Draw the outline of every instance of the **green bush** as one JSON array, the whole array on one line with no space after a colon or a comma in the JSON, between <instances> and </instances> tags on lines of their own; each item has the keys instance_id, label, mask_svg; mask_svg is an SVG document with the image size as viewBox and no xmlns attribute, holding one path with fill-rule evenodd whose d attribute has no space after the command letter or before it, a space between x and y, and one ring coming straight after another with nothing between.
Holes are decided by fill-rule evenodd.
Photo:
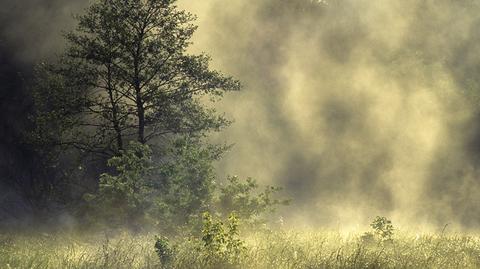
<instances>
[{"instance_id":1,"label":"green bush","mask_svg":"<svg viewBox=\"0 0 480 269\"><path fill-rule=\"evenodd\" d=\"M266 186L263 191L259 191L259 186L255 180L251 178L247 178L243 183L237 176L232 176L227 179L227 184L220 188L219 195L217 201L217 209L224 217L231 212L236 212L237 216L253 225L257 225L266 221L265 215L269 213L274 213L278 206L283 205L288 205L290 201L286 199L282 199L278 198L278 194L283 189L278 187Z\"/></svg>"},{"instance_id":2,"label":"green bush","mask_svg":"<svg viewBox=\"0 0 480 269\"><path fill-rule=\"evenodd\" d=\"M89 208L88 212L92 222L102 223L112 228L125 226L136 229L148 229L153 227L167 233L188 233L192 230L199 232L201 228L201 222L196 220L201 218L201 212L208 210L213 196L215 175L212 162L218 158L223 148L205 144L197 139L185 138L177 138L163 146L163 152L156 157L149 146L137 142L133 142L117 156L108 160L108 164L113 170L100 176L98 192L83 196L88 202Z\"/></svg>"},{"instance_id":3,"label":"green bush","mask_svg":"<svg viewBox=\"0 0 480 269\"><path fill-rule=\"evenodd\" d=\"M210 213L204 213L203 218L203 223L202 236L201 240L203 244L200 250L205 265L212 267L224 268L233 266L239 263L242 254L246 249L243 241L239 239L238 222L239 222L237 217L234 213L230 214L227 224L222 222L222 221L214 219Z\"/></svg>"},{"instance_id":4,"label":"green bush","mask_svg":"<svg viewBox=\"0 0 480 269\"><path fill-rule=\"evenodd\" d=\"M213 166L213 162L218 159L223 151L223 147L207 144L194 138L185 137L175 139L165 150L162 154L161 159L157 160L157 166L155 187L158 191L156 196L152 199L154 204L151 213L160 228L165 232L172 233L184 232L188 230L200 231L201 225L202 212L209 210L215 188L214 184L215 180L215 171Z\"/></svg>"},{"instance_id":5,"label":"green bush","mask_svg":"<svg viewBox=\"0 0 480 269\"><path fill-rule=\"evenodd\" d=\"M393 235L394 228L391 221L384 217L377 216L374 220L370 225L374 231L374 233L378 236L384 241L391 240Z\"/></svg>"},{"instance_id":6,"label":"green bush","mask_svg":"<svg viewBox=\"0 0 480 269\"><path fill-rule=\"evenodd\" d=\"M126 150L122 150L119 155L108 160L108 165L116 170L114 173L105 173L100 176L98 192L95 194L88 194L83 197L90 203L92 210L96 212L95 216L106 222L111 227L117 227L125 225L131 226L131 228L139 228L140 225L145 224L146 217L146 213L151 204L150 199L154 191L149 181L153 170L153 164L151 158L152 152L149 146L141 144L137 142L131 142Z\"/></svg>"},{"instance_id":7,"label":"green bush","mask_svg":"<svg viewBox=\"0 0 480 269\"><path fill-rule=\"evenodd\" d=\"M165 237L158 237L157 235L155 245L155 250L160 260L162 267L167 268L172 261L174 257L175 252L173 247L170 245L170 241Z\"/></svg>"}]
</instances>

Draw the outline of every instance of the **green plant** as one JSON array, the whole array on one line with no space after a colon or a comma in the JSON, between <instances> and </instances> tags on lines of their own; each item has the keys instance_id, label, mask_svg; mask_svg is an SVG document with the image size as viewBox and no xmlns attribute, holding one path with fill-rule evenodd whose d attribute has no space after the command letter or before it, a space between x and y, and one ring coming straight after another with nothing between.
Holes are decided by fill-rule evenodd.
<instances>
[{"instance_id":1,"label":"green plant","mask_svg":"<svg viewBox=\"0 0 480 269\"><path fill-rule=\"evenodd\" d=\"M174 139L165 150L162 154L161 160L158 161L155 186L158 191L153 198L154 207L151 213L164 233L170 234L175 233L184 233L191 230L197 233L201 230L202 213L208 210L212 200L215 187L215 177L214 162L220 158L224 150L224 147L213 145L203 141L198 138L186 136Z\"/></svg>"},{"instance_id":2,"label":"green plant","mask_svg":"<svg viewBox=\"0 0 480 269\"><path fill-rule=\"evenodd\" d=\"M374 233L378 236L384 241L391 240L393 235L394 228L391 221L384 217L377 216L370 225L374 231Z\"/></svg>"},{"instance_id":3,"label":"green plant","mask_svg":"<svg viewBox=\"0 0 480 269\"><path fill-rule=\"evenodd\" d=\"M231 212L236 212L241 219L248 221L255 225L266 221L262 218L267 213L272 213L281 205L288 205L290 201L286 199L281 199L277 198L278 194L282 189L282 188L270 186L266 186L263 191L259 191L259 186L255 180L251 178L247 178L245 181L241 181L237 176L232 176L227 178L227 184L219 189L220 191L218 199L218 211L222 213L224 216Z\"/></svg>"},{"instance_id":4,"label":"green plant","mask_svg":"<svg viewBox=\"0 0 480 269\"><path fill-rule=\"evenodd\" d=\"M239 263L242 254L246 249L243 241L239 237L238 223L239 221L235 213L231 213L226 224L219 220L216 220L207 212L203 214L203 219L202 240L203 246L201 250L204 259L204 263L209 266L223 266L225 267L234 265Z\"/></svg>"},{"instance_id":5,"label":"green plant","mask_svg":"<svg viewBox=\"0 0 480 269\"><path fill-rule=\"evenodd\" d=\"M126 224L135 228L141 224L146 216L147 210L150 205L150 197L154 190L149 181L153 167L151 158L152 152L149 146L136 142L131 142L126 150L122 150L119 155L108 160L108 166L115 168L115 173L105 173L100 176L98 193L94 194L89 194L85 195L85 199L90 203L94 210L98 212L98 217L108 222L110 226L120 226Z\"/></svg>"},{"instance_id":6,"label":"green plant","mask_svg":"<svg viewBox=\"0 0 480 269\"><path fill-rule=\"evenodd\" d=\"M161 156L155 155L149 146L138 142L131 142L125 150L121 150L119 154L108 161L111 171L100 176L98 191L84 196L90 208L87 212L91 218L92 223L104 224L114 228L125 226L136 229L146 229L153 225L165 234L183 234L193 231L198 233L201 229L201 214L209 208L215 188L214 183L215 176L213 162L219 158L224 149L223 147L212 145L190 137L173 139Z\"/></svg>"},{"instance_id":7,"label":"green plant","mask_svg":"<svg viewBox=\"0 0 480 269\"><path fill-rule=\"evenodd\" d=\"M161 237L157 236L156 239L155 246L155 250L160 260L163 267L165 267L169 265L173 259L174 257L174 253L175 253L174 249L170 244L169 240L165 237Z\"/></svg>"}]
</instances>

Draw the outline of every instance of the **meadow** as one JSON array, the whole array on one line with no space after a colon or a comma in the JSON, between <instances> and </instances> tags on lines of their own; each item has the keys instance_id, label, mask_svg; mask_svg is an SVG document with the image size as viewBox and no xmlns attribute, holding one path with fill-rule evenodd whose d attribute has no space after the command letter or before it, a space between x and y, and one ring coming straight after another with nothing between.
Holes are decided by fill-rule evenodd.
<instances>
[{"instance_id":1,"label":"meadow","mask_svg":"<svg viewBox=\"0 0 480 269\"><path fill-rule=\"evenodd\" d=\"M205 254L201 241L194 238L187 238L172 240L172 252L171 259L165 260L163 266L155 249L155 234L135 235L125 232L114 235L99 234L95 235L62 234L20 235L3 234L0 238L0 268L60 268L65 269L126 268L183 268L187 269L202 268L244 268L259 269L270 268L275 269L312 268L480 268L480 238L457 234L419 234L396 233L391 240L378 240L374 238L368 238L363 234L345 234L329 231L264 231L241 236L242 250L236 254L234 260L217 260L212 262L213 257Z\"/></svg>"}]
</instances>

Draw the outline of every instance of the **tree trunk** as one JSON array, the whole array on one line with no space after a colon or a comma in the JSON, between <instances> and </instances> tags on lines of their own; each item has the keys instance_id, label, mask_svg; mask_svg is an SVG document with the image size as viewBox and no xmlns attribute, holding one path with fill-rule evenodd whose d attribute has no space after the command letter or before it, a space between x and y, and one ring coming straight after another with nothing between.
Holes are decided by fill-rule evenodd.
<instances>
[{"instance_id":1,"label":"tree trunk","mask_svg":"<svg viewBox=\"0 0 480 269\"><path fill-rule=\"evenodd\" d=\"M136 96L136 100L138 123L138 142L144 144L146 143L145 136L145 111L143 99L141 92L140 64L141 60L142 42L143 42L144 34L143 29L138 36L138 40L136 46L136 51L134 57L134 88Z\"/></svg>"},{"instance_id":2,"label":"tree trunk","mask_svg":"<svg viewBox=\"0 0 480 269\"><path fill-rule=\"evenodd\" d=\"M138 121L138 142L144 144L146 143L145 138L145 113L143 105L143 100L142 102L140 94L138 91L137 96L137 101Z\"/></svg>"},{"instance_id":3,"label":"tree trunk","mask_svg":"<svg viewBox=\"0 0 480 269\"><path fill-rule=\"evenodd\" d=\"M119 113L118 109L118 105L114 97L114 91L112 83L111 67L107 66L108 71L107 72L107 87L111 105L112 107L112 119L111 119L115 133L116 133L116 139L118 151L122 150L123 148L123 139L119 121L118 113Z\"/></svg>"}]
</instances>

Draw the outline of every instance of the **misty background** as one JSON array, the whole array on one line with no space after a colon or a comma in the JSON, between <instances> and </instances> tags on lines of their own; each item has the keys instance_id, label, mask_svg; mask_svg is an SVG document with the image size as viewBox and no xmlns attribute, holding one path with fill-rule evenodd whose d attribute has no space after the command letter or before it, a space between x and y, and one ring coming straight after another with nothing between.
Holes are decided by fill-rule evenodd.
<instances>
[{"instance_id":1,"label":"misty background","mask_svg":"<svg viewBox=\"0 0 480 269\"><path fill-rule=\"evenodd\" d=\"M388 215L395 224L437 229L448 223L475 230L480 223L480 118L478 113L480 82L480 3L470 0L416 0L394 1L339 0L322 1L304 0L196 0L181 0L178 5L198 16L199 29L194 38L193 52L204 51L213 57L213 66L241 80L244 85L244 91L226 96L219 109L235 120L233 125L212 139L219 142L235 143L234 147L217 166L220 177L230 174L256 178L262 183L282 186L294 202L282 214L286 223L348 228L368 223L376 215ZM0 167L15 166L19 172L30 166L28 149L24 149L17 139L27 121L21 118L31 109L22 87L24 79L29 77L33 63L53 57L63 46L61 31L73 28L72 14L87 6L88 1L46 0L1 0L0 21ZM1 199L13 195L6 192Z\"/></svg>"}]
</instances>

